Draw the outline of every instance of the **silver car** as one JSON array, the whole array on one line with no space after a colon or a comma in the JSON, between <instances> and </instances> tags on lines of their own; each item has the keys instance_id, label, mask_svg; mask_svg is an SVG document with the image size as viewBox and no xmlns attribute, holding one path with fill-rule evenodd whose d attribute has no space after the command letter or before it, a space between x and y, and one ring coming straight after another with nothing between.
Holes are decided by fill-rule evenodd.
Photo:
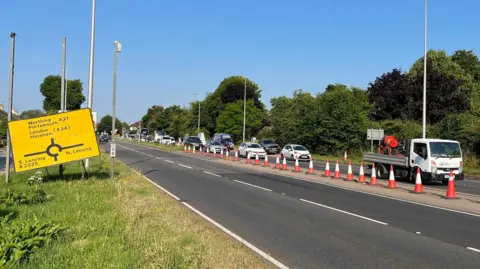
<instances>
[{"instance_id":1,"label":"silver car","mask_svg":"<svg viewBox=\"0 0 480 269\"><path fill-rule=\"evenodd\" d=\"M212 142L208 143L207 147L210 153L216 152L217 153L221 153L222 149L225 150L221 143L217 141L210 141Z\"/></svg>"}]
</instances>

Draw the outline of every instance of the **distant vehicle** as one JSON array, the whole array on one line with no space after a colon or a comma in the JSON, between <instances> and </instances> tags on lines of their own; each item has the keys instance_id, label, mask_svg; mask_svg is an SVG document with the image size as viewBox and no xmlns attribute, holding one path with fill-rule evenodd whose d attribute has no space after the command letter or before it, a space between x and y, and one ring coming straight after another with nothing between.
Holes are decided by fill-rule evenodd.
<instances>
[{"instance_id":1,"label":"distant vehicle","mask_svg":"<svg viewBox=\"0 0 480 269\"><path fill-rule=\"evenodd\" d=\"M107 134L100 134L99 137L99 141L100 143L104 142L108 142L109 140L109 138Z\"/></svg>"},{"instance_id":2,"label":"distant vehicle","mask_svg":"<svg viewBox=\"0 0 480 269\"><path fill-rule=\"evenodd\" d=\"M260 158L264 159L267 155L265 151L260 145L256 143L247 142L241 144L238 149L238 154L240 157L251 158L256 158L257 153L259 157Z\"/></svg>"},{"instance_id":3,"label":"distant vehicle","mask_svg":"<svg viewBox=\"0 0 480 269\"><path fill-rule=\"evenodd\" d=\"M376 153L364 153L364 161L375 163L377 178L388 178L390 167L392 165L397 176L415 182L417 168L420 167L422 181L426 182L431 181L441 181L446 185L448 182L450 171L452 171L455 180L463 180L464 178L462 153L459 141L436 139L408 139L398 140L392 136L385 136L381 140Z\"/></svg>"},{"instance_id":4,"label":"distant vehicle","mask_svg":"<svg viewBox=\"0 0 480 269\"><path fill-rule=\"evenodd\" d=\"M162 137L160 141L161 144L167 145L171 143L171 140L174 138L169 137L171 136L166 135Z\"/></svg>"},{"instance_id":5,"label":"distant vehicle","mask_svg":"<svg viewBox=\"0 0 480 269\"><path fill-rule=\"evenodd\" d=\"M263 139L265 140L260 140L259 143L264 149L267 153L267 154L270 153L274 154L278 153L280 148L278 144L274 141L269 139Z\"/></svg>"},{"instance_id":6,"label":"distant vehicle","mask_svg":"<svg viewBox=\"0 0 480 269\"><path fill-rule=\"evenodd\" d=\"M154 133L154 142L157 143L161 143L162 140L165 135L166 137L166 133L165 131L157 130Z\"/></svg>"},{"instance_id":7,"label":"distant vehicle","mask_svg":"<svg viewBox=\"0 0 480 269\"><path fill-rule=\"evenodd\" d=\"M282 160L284 156L286 158L294 161L297 156L299 161L309 161L311 156L309 151L308 150L308 149L301 145L297 144L286 144L282 150L281 155Z\"/></svg>"},{"instance_id":8,"label":"distant vehicle","mask_svg":"<svg viewBox=\"0 0 480 269\"><path fill-rule=\"evenodd\" d=\"M199 149L201 145L203 148L203 145L199 137L195 136L187 136L184 141L184 145L188 146L192 146L196 148L197 149Z\"/></svg>"},{"instance_id":9,"label":"distant vehicle","mask_svg":"<svg viewBox=\"0 0 480 269\"><path fill-rule=\"evenodd\" d=\"M207 143L205 151L208 147L209 152L211 153L215 152L217 153L221 153L222 150L225 150L220 142L216 141L211 141L207 142Z\"/></svg>"},{"instance_id":10,"label":"distant vehicle","mask_svg":"<svg viewBox=\"0 0 480 269\"><path fill-rule=\"evenodd\" d=\"M225 148L231 151L235 150L234 149L234 142L230 134L224 133L216 133L215 135L214 133L213 141L217 141L221 143Z\"/></svg>"}]
</instances>

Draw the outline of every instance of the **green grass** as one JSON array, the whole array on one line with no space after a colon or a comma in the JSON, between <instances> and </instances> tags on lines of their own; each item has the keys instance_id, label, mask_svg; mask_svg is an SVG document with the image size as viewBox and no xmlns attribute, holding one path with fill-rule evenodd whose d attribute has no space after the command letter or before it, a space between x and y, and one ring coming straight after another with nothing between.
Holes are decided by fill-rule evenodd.
<instances>
[{"instance_id":1,"label":"green grass","mask_svg":"<svg viewBox=\"0 0 480 269\"><path fill-rule=\"evenodd\" d=\"M8 210L18 212L16 220L32 220L35 216L41 221L52 221L68 228L60 237L32 254L26 263L16 265L16 268L48 269L55 268L239 268L265 268L267 266L242 245L215 228L168 196L154 187L139 175L121 164L116 165L117 175L115 180L109 179L109 159L105 155L91 159L90 178L81 180L79 163L66 164L65 179L58 179L57 168L49 168L50 176L41 184L46 193L51 196L49 201L43 204L12 206ZM33 173L14 173L9 187L19 191L28 189L26 179ZM2 179L1 190L7 187Z\"/></svg>"},{"instance_id":2,"label":"green grass","mask_svg":"<svg viewBox=\"0 0 480 269\"><path fill-rule=\"evenodd\" d=\"M123 141L135 144L144 145L145 145L161 149L165 151L173 152L176 151L183 151L183 146L170 145L166 145L158 143L148 142L143 142L136 140L123 140Z\"/></svg>"}]
</instances>

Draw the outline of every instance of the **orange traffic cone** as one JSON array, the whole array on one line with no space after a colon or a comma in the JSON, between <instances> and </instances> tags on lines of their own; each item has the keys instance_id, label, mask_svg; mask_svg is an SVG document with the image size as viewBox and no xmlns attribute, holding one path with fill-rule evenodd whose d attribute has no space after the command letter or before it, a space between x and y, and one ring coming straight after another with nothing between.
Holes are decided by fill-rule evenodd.
<instances>
[{"instance_id":1,"label":"orange traffic cone","mask_svg":"<svg viewBox=\"0 0 480 269\"><path fill-rule=\"evenodd\" d=\"M262 166L264 167L268 167L269 166L268 161L268 155L265 155L264 162Z\"/></svg>"},{"instance_id":2,"label":"orange traffic cone","mask_svg":"<svg viewBox=\"0 0 480 269\"><path fill-rule=\"evenodd\" d=\"M352 168L350 160L348 163L348 167L347 176L345 180L348 181L353 181L353 175Z\"/></svg>"},{"instance_id":3,"label":"orange traffic cone","mask_svg":"<svg viewBox=\"0 0 480 269\"><path fill-rule=\"evenodd\" d=\"M251 164L251 161L250 156L248 151L246 154L246 162L244 163L248 164Z\"/></svg>"},{"instance_id":4,"label":"orange traffic cone","mask_svg":"<svg viewBox=\"0 0 480 269\"><path fill-rule=\"evenodd\" d=\"M228 160L230 160L230 153L228 147L227 149L225 159Z\"/></svg>"},{"instance_id":5,"label":"orange traffic cone","mask_svg":"<svg viewBox=\"0 0 480 269\"><path fill-rule=\"evenodd\" d=\"M207 146L205 156L209 156L210 155L209 150L209 149Z\"/></svg>"},{"instance_id":6,"label":"orange traffic cone","mask_svg":"<svg viewBox=\"0 0 480 269\"><path fill-rule=\"evenodd\" d=\"M292 172L301 172L298 159L298 156L295 157L295 161L294 170L293 168Z\"/></svg>"},{"instance_id":7,"label":"orange traffic cone","mask_svg":"<svg viewBox=\"0 0 480 269\"><path fill-rule=\"evenodd\" d=\"M329 177L331 176L329 162L327 158L326 163L326 165L324 173L324 177Z\"/></svg>"},{"instance_id":8,"label":"orange traffic cone","mask_svg":"<svg viewBox=\"0 0 480 269\"><path fill-rule=\"evenodd\" d=\"M193 152L195 155L196 150L194 145L193 148Z\"/></svg>"},{"instance_id":9,"label":"orange traffic cone","mask_svg":"<svg viewBox=\"0 0 480 269\"><path fill-rule=\"evenodd\" d=\"M284 155L282 166L280 169L281 170L287 170L288 169L286 159L286 158Z\"/></svg>"},{"instance_id":10,"label":"orange traffic cone","mask_svg":"<svg viewBox=\"0 0 480 269\"><path fill-rule=\"evenodd\" d=\"M394 174L393 165L390 166L389 180L387 188L393 189L396 188L395 176Z\"/></svg>"},{"instance_id":11,"label":"orange traffic cone","mask_svg":"<svg viewBox=\"0 0 480 269\"><path fill-rule=\"evenodd\" d=\"M347 151L345 151L344 154L344 161L346 162L348 158L347 153Z\"/></svg>"},{"instance_id":12,"label":"orange traffic cone","mask_svg":"<svg viewBox=\"0 0 480 269\"><path fill-rule=\"evenodd\" d=\"M311 175L315 174L314 172L313 161L311 157L310 156L310 160L308 169L306 173L307 174L313 174Z\"/></svg>"},{"instance_id":13,"label":"orange traffic cone","mask_svg":"<svg viewBox=\"0 0 480 269\"><path fill-rule=\"evenodd\" d=\"M258 153L257 154L256 152L255 157L254 165L260 165Z\"/></svg>"},{"instance_id":14,"label":"orange traffic cone","mask_svg":"<svg viewBox=\"0 0 480 269\"><path fill-rule=\"evenodd\" d=\"M376 176L376 172L375 163L372 163L371 176L371 177L368 184L371 185L376 185L377 183Z\"/></svg>"},{"instance_id":15,"label":"orange traffic cone","mask_svg":"<svg viewBox=\"0 0 480 269\"><path fill-rule=\"evenodd\" d=\"M456 197L454 182L454 178L452 170L450 170L450 174L448 182L447 190L445 198L448 199L458 199L458 197Z\"/></svg>"},{"instance_id":16,"label":"orange traffic cone","mask_svg":"<svg viewBox=\"0 0 480 269\"><path fill-rule=\"evenodd\" d=\"M336 164L333 178L335 179L339 179L340 177L340 173L338 160L337 159Z\"/></svg>"},{"instance_id":17,"label":"orange traffic cone","mask_svg":"<svg viewBox=\"0 0 480 269\"><path fill-rule=\"evenodd\" d=\"M364 173L363 164L364 163L360 162L360 167L358 179L357 178L357 183L364 183L365 181Z\"/></svg>"},{"instance_id":18,"label":"orange traffic cone","mask_svg":"<svg viewBox=\"0 0 480 269\"><path fill-rule=\"evenodd\" d=\"M416 177L414 191L413 189L413 193L417 193L418 194L423 193L423 189L421 176L420 169L421 168L417 167Z\"/></svg>"},{"instance_id":19,"label":"orange traffic cone","mask_svg":"<svg viewBox=\"0 0 480 269\"><path fill-rule=\"evenodd\" d=\"M184 150L185 154L187 151L187 147L188 146L184 145Z\"/></svg>"},{"instance_id":20,"label":"orange traffic cone","mask_svg":"<svg viewBox=\"0 0 480 269\"><path fill-rule=\"evenodd\" d=\"M216 153L216 149L214 149L213 153L213 157L217 157Z\"/></svg>"},{"instance_id":21,"label":"orange traffic cone","mask_svg":"<svg viewBox=\"0 0 480 269\"><path fill-rule=\"evenodd\" d=\"M276 161L275 165L271 168L275 169L279 169L281 168L280 163L279 155L277 154Z\"/></svg>"},{"instance_id":22,"label":"orange traffic cone","mask_svg":"<svg viewBox=\"0 0 480 269\"><path fill-rule=\"evenodd\" d=\"M238 155L238 151L239 150L235 151L234 161L239 161Z\"/></svg>"},{"instance_id":23,"label":"orange traffic cone","mask_svg":"<svg viewBox=\"0 0 480 269\"><path fill-rule=\"evenodd\" d=\"M188 150L189 154L190 153L192 152L191 145L189 145Z\"/></svg>"},{"instance_id":24,"label":"orange traffic cone","mask_svg":"<svg viewBox=\"0 0 480 269\"><path fill-rule=\"evenodd\" d=\"M222 147L220 154L220 158L223 159L224 157L224 152Z\"/></svg>"}]
</instances>

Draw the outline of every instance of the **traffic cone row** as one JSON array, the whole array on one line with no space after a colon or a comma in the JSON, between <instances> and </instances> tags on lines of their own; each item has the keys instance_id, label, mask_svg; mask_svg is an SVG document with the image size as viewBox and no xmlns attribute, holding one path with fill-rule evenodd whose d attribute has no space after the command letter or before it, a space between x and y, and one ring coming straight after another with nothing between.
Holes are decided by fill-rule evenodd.
<instances>
[{"instance_id":1,"label":"traffic cone row","mask_svg":"<svg viewBox=\"0 0 480 269\"><path fill-rule=\"evenodd\" d=\"M269 166L268 161L268 155L265 155L264 162L262 166L263 167L268 167Z\"/></svg>"},{"instance_id":2,"label":"traffic cone row","mask_svg":"<svg viewBox=\"0 0 480 269\"><path fill-rule=\"evenodd\" d=\"M255 157L254 165L260 165L260 163L258 153L257 154L256 152Z\"/></svg>"},{"instance_id":3,"label":"traffic cone row","mask_svg":"<svg viewBox=\"0 0 480 269\"><path fill-rule=\"evenodd\" d=\"M292 172L301 172L301 170L299 164L298 157L295 157L295 161L294 170L293 168Z\"/></svg>"},{"instance_id":4,"label":"traffic cone row","mask_svg":"<svg viewBox=\"0 0 480 269\"><path fill-rule=\"evenodd\" d=\"M278 154L277 154L275 166L274 164L273 169L281 169L280 160L280 158Z\"/></svg>"}]
</instances>

